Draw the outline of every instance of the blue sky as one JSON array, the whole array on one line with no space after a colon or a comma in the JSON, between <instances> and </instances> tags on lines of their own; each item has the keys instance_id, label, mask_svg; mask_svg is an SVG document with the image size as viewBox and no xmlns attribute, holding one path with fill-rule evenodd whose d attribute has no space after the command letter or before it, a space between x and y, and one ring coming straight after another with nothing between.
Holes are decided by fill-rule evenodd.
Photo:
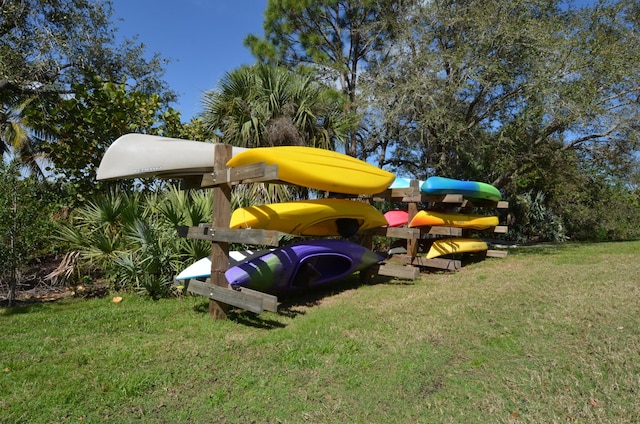
<instances>
[{"instance_id":1,"label":"blue sky","mask_svg":"<svg viewBox=\"0 0 640 424\"><path fill-rule=\"evenodd\" d=\"M165 66L166 71L164 78L172 89L178 93L178 102L173 107L180 110L183 122L189 120L200 112L202 93L215 87L224 74L244 64L254 64L254 58L243 44L244 38L250 33L263 36L262 22L267 0L185 0L179 1L157 0L112 0L114 12L113 20L120 36L130 38L138 34L138 41L145 44L147 54L160 53L163 58L173 60Z\"/></svg>"},{"instance_id":2,"label":"blue sky","mask_svg":"<svg viewBox=\"0 0 640 424\"><path fill-rule=\"evenodd\" d=\"M163 58L173 60L165 66L166 71L165 78L169 85L178 95L178 103L172 106L181 111L183 122L188 121L201 111L201 101L203 92L214 88L225 73L233 70L244 64L254 64L254 58L243 44L244 37L251 33L263 36L262 26L264 13L268 0L184 0L180 1L156 0L112 0L114 11L113 19L119 35L130 38L138 34L138 41L144 43L148 54L160 53ZM594 0L575 0L575 6L593 4Z\"/></svg>"}]
</instances>

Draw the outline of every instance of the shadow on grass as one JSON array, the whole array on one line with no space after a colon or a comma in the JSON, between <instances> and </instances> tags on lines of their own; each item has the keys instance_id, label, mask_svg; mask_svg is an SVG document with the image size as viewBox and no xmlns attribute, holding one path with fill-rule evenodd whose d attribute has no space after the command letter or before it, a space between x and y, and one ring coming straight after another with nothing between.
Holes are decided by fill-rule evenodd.
<instances>
[{"instance_id":1,"label":"shadow on grass","mask_svg":"<svg viewBox=\"0 0 640 424\"><path fill-rule=\"evenodd\" d=\"M325 299L350 290L355 290L363 286L381 284L400 284L402 285L413 284L413 281L405 281L395 280L390 277L382 276L375 276L368 282L362 282L357 275L353 275L344 279L332 283L309 289L297 293L282 295L278 296L279 303L277 315L292 319L298 316L307 314L305 309L317 306ZM257 328L269 329L283 328L287 326L281 322L273 320L255 313L231 307L227 314L228 319L241 324ZM199 313L209 313L209 303L206 301L195 306L194 310Z\"/></svg>"}]
</instances>

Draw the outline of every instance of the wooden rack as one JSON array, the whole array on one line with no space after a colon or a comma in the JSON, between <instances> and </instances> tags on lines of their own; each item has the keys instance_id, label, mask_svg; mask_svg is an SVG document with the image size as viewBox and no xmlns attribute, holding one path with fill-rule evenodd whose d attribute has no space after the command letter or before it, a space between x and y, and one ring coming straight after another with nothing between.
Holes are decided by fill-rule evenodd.
<instances>
[{"instance_id":1,"label":"wooden rack","mask_svg":"<svg viewBox=\"0 0 640 424\"><path fill-rule=\"evenodd\" d=\"M420 268L431 268L445 270L459 270L462 266L462 261L458 259L435 258L429 259L418 255L418 247L420 240L426 240L445 236L452 237L469 236L472 231L451 227L434 227L410 228L405 226L376 229L373 234L399 239L404 239L407 243L406 254L394 254L379 268L378 274L405 279L417 279L420 273ZM452 194L432 196L421 193L418 186L418 181L412 180L409 188L390 189L384 192L374 196L373 200L400 203L406 203L410 222L413 217L417 214L420 203L432 206L457 205L462 211L477 207L503 209L508 207L508 202L504 201L491 202L466 199L461 194ZM482 253L487 257L503 258L507 256L507 251L491 250ZM497 226L483 231L498 233L507 233L508 226Z\"/></svg>"}]
</instances>

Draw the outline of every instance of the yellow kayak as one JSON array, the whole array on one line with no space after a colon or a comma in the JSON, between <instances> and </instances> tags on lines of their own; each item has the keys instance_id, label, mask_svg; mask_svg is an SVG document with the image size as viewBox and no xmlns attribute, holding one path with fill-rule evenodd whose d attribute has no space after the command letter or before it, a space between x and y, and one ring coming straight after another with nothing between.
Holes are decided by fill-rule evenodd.
<instances>
[{"instance_id":1,"label":"yellow kayak","mask_svg":"<svg viewBox=\"0 0 640 424\"><path fill-rule=\"evenodd\" d=\"M275 147L253 148L239 153L227 162L227 166L235 167L264 162L268 165L278 165L278 178L283 181L294 184L315 189L339 193L354 194L375 194L386 190L392 183L395 178L394 174L352 157L333 151L309 147L293 146L279 146Z\"/></svg>"},{"instance_id":2,"label":"yellow kayak","mask_svg":"<svg viewBox=\"0 0 640 424\"><path fill-rule=\"evenodd\" d=\"M409 224L409 227L432 226L443 226L461 228L483 230L488 228L497 226L499 221L497 216L462 214L439 212L423 210L416 214Z\"/></svg>"},{"instance_id":3,"label":"yellow kayak","mask_svg":"<svg viewBox=\"0 0 640 424\"><path fill-rule=\"evenodd\" d=\"M486 251L488 248L487 244L482 240L469 238L450 238L448 239L441 239L434 241L430 249L426 254L426 258L429 259L449 254L458 253L475 252Z\"/></svg>"},{"instance_id":4,"label":"yellow kayak","mask_svg":"<svg viewBox=\"0 0 640 424\"><path fill-rule=\"evenodd\" d=\"M388 225L384 215L368 203L343 199L315 199L291 202L277 203L236 209L231 216L230 228L248 228L274 230L296 235L313 236L338 236L349 237L356 232Z\"/></svg>"}]
</instances>

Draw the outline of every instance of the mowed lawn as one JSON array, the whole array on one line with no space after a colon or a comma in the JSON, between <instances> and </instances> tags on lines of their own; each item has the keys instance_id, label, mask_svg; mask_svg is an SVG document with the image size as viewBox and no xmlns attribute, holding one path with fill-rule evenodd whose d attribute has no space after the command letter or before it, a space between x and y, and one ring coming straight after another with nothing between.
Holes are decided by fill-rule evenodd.
<instances>
[{"instance_id":1,"label":"mowed lawn","mask_svg":"<svg viewBox=\"0 0 640 424\"><path fill-rule=\"evenodd\" d=\"M225 321L213 321L207 314L207 301L198 296L154 301L123 293L123 302L113 303L111 298L66 300L0 311L0 423L94 422L297 423L640 423L640 241L521 249L510 252L509 257L473 263L456 272L424 274L418 282L378 279L374 285L358 286L357 277L345 282L342 288L284 300L278 313L252 314L238 311Z\"/></svg>"}]
</instances>

